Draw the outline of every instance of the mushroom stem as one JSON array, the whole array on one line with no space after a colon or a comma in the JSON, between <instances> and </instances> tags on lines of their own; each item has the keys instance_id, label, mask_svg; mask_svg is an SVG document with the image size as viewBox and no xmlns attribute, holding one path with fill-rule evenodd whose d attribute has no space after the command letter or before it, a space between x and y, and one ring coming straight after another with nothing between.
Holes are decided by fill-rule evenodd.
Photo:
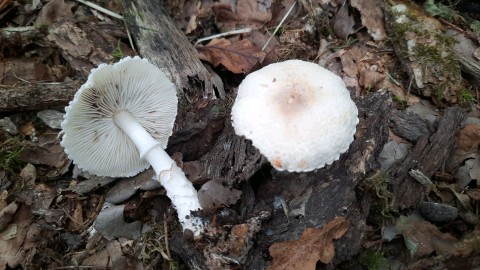
<instances>
[{"instance_id":1,"label":"mushroom stem","mask_svg":"<svg viewBox=\"0 0 480 270\"><path fill-rule=\"evenodd\" d=\"M189 229L197 236L202 230L201 222L194 219L191 215L191 211L195 211L202 208L198 199L197 192L190 181L186 177L182 170L176 164L160 145L133 117L128 111L123 110L115 114L114 118L114 122L131 140L136 146L141 158L149 162L155 171L158 179L163 186L177 211L179 219L183 226L184 230Z\"/></svg>"}]
</instances>

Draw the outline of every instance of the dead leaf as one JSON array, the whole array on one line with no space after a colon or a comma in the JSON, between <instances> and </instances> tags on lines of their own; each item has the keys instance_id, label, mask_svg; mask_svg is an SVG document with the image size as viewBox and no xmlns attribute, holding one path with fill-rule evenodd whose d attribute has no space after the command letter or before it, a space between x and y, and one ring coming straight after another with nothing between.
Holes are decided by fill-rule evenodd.
<instances>
[{"instance_id":1,"label":"dead leaf","mask_svg":"<svg viewBox=\"0 0 480 270\"><path fill-rule=\"evenodd\" d=\"M478 147L480 143L480 126L479 126L475 124L466 124L462 129L458 131L457 136L457 143L459 148L465 151L470 152L471 152L478 148Z\"/></svg>"},{"instance_id":2,"label":"dead leaf","mask_svg":"<svg viewBox=\"0 0 480 270\"><path fill-rule=\"evenodd\" d=\"M84 229L83 225L84 221L84 217L83 212L84 212L82 202L81 200L74 200L75 204L75 209L74 207L73 212L69 217L70 219L69 228L74 231Z\"/></svg>"},{"instance_id":3,"label":"dead leaf","mask_svg":"<svg viewBox=\"0 0 480 270\"><path fill-rule=\"evenodd\" d=\"M24 123L19 126L19 131L21 135L26 136L33 136L36 134L36 130L32 122L30 121Z\"/></svg>"},{"instance_id":4,"label":"dead leaf","mask_svg":"<svg viewBox=\"0 0 480 270\"><path fill-rule=\"evenodd\" d=\"M383 10L381 8L383 0L352 0L351 3L352 6L358 9L361 15L362 24L367 28L369 33L374 40L378 41L383 40L386 36L384 22Z\"/></svg>"},{"instance_id":5,"label":"dead leaf","mask_svg":"<svg viewBox=\"0 0 480 270\"><path fill-rule=\"evenodd\" d=\"M83 181L71 186L67 189L64 190L66 191L70 191L81 194L85 194L96 188L102 187L107 185L116 180L116 178L106 177L99 177L95 176L91 178L91 179Z\"/></svg>"},{"instance_id":6,"label":"dead leaf","mask_svg":"<svg viewBox=\"0 0 480 270\"><path fill-rule=\"evenodd\" d=\"M35 26L49 25L63 18L72 18L73 14L71 10L75 4L71 2L67 2L66 4L64 0L53 0L46 4L39 13L35 22Z\"/></svg>"},{"instance_id":7,"label":"dead leaf","mask_svg":"<svg viewBox=\"0 0 480 270\"><path fill-rule=\"evenodd\" d=\"M61 122L63 121L64 113L54 110L42 110L44 111L40 111L37 113L37 117L41 119L45 124L54 129L61 129Z\"/></svg>"},{"instance_id":8,"label":"dead leaf","mask_svg":"<svg viewBox=\"0 0 480 270\"><path fill-rule=\"evenodd\" d=\"M380 154L379 155L379 161L381 166L381 170L385 172L387 172L394 164L399 162L401 161L407 156L409 149L408 145L404 143L399 143L395 141L389 141L389 142L385 144Z\"/></svg>"},{"instance_id":9,"label":"dead leaf","mask_svg":"<svg viewBox=\"0 0 480 270\"><path fill-rule=\"evenodd\" d=\"M237 13L243 22L250 24L258 25L260 26L270 21L272 17L271 13L267 11L260 11L259 8L260 1L254 0L238 0L237 5Z\"/></svg>"},{"instance_id":10,"label":"dead leaf","mask_svg":"<svg viewBox=\"0 0 480 270\"><path fill-rule=\"evenodd\" d=\"M29 163L36 164L40 164L50 166L59 169L69 165L70 162L67 156L64 152L62 147L60 146L58 142L49 143L40 145L30 145L25 148L19 155L19 160Z\"/></svg>"},{"instance_id":11,"label":"dead leaf","mask_svg":"<svg viewBox=\"0 0 480 270\"><path fill-rule=\"evenodd\" d=\"M221 179L214 179L204 184L198 192L198 196L200 203L204 209L209 210L225 206L229 206L236 203L240 199L242 192L227 186L222 185Z\"/></svg>"},{"instance_id":12,"label":"dead leaf","mask_svg":"<svg viewBox=\"0 0 480 270\"><path fill-rule=\"evenodd\" d=\"M346 233L349 227L348 221L343 217L338 217L325 225L321 228L306 228L299 240L295 240L277 243L270 246L269 250L270 254L273 258L272 264L267 268L270 270L314 270L318 261L327 264L331 262L334 256L334 246L332 241L341 237Z\"/></svg>"},{"instance_id":13,"label":"dead leaf","mask_svg":"<svg viewBox=\"0 0 480 270\"><path fill-rule=\"evenodd\" d=\"M458 253L462 245L459 240L447 233L443 233L434 225L427 221L420 220L416 220L412 218L402 216L397 223L396 228L404 237L405 243L411 254L415 258L420 258L428 256L434 252L438 255L453 255Z\"/></svg>"},{"instance_id":14,"label":"dead leaf","mask_svg":"<svg viewBox=\"0 0 480 270\"><path fill-rule=\"evenodd\" d=\"M25 206L21 205L14 216L13 220L11 222L13 226L10 234L7 241L0 237L0 269L6 269L7 264L9 268L16 268L20 264L25 261L26 257L26 252L23 247L27 233L32 222L32 214L29 208ZM32 256L35 254L31 254Z\"/></svg>"},{"instance_id":15,"label":"dead leaf","mask_svg":"<svg viewBox=\"0 0 480 270\"><path fill-rule=\"evenodd\" d=\"M4 208L0 210L0 232L4 229L7 224L12 220L13 216L17 210L18 208L18 204L15 202L13 202Z\"/></svg>"},{"instance_id":16,"label":"dead leaf","mask_svg":"<svg viewBox=\"0 0 480 270\"><path fill-rule=\"evenodd\" d=\"M222 64L225 68L232 72L237 74L242 73L247 73L256 65L262 63L266 55L267 54L246 39L233 43L226 39L215 39L205 46L200 46L196 48L199 53L199 58L210 63L215 66Z\"/></svg>"},{"instance_id":17,"label":"dead leaf","mask_svg":"<svg viewBox=\"0 0 480 270\"><path fill-rule=\"evenodd\" d=\"M258 29L271 20L272 16L271 12L263 8L263 10L260 10L260 2L253 0L239 0L236 7L232 8L232 4L229 2L218 2L214 4L212 8L215 15L215 21L217 22L217 26L225 31L226 30L230 30L236 28L240 25L244 27L248 26L254 29Z\"/></svg>"},{"instance_id":18,"label":"dead leaf","mask_svg":"<svg viewBox=\"0 0 480 270\"><path fill-rule=\"evenodd\" d=\"M347 5L343 5L338 11L334 18L333 23L333 28L334 32L339 38L343 39L347 39L347 37L355 32L354 28L353 28L355 24L354 17L349 14L348 7Z\"/></svg>"},{"instance_id":19,"label":"dead leaf","mask_svg":"<svg viewBox=\"0 0 480 270\"><path fill-rule=\"evenodd\" d=\"M139 183L135 180L138 178L134 177L136 178L127 178L117 182L111 189L107 192L105 200L108 202L115 204L121 203L129 198L135 194L136 192L140 187L142 183ZM149 175L149 181L154 181L151 179L151 175Z\"/></svg>"},{"instance_id":20,"label":"dead leaf","mask_svg":"<svg viewBox=\"0 0 480 270\"><path fill-rule=\"evenodd\" d=\"M127 237L132 239L136 239L140 237L142 225L142 222L136 221L129 223L125 222L123 213L125 205L114 205L106 203L107 207L103 209L98 215L93 225L94 228L104 237L109 240L119 237Z\"/></svg>"},{"instance_id":21,"label":"dead leaf","mask_svg":"<svg viewBox=\"0 0 480 270\"><path fill-rule=\"evenodd\" d=\"M23 181L26 187L34 187L36 178L37 178L37 171L34 165L28 163L21 171L19 176Z\"/></svg>"},{"instance_id":22,"label":"dead leaf","mask_svg":"<svg viewBox=\"0 0 480 270\"><path fill-rule=\"evenodd\" d=\"M113 240L108 243L105 248L101 250L86 258L82 263L82 265L90 267L99 268L124 269L143 269L138 261L135 265L135 263L131 261L124 255L122 251L122 247L119 241Z\"/></svg>"}]
</instances>

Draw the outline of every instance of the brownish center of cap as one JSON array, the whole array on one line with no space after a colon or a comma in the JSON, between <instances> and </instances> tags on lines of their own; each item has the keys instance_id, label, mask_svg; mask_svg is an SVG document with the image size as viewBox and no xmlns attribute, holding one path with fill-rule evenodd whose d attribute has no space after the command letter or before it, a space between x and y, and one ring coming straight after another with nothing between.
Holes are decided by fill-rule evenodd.
<instances>
[{"instance_id":1,"label":"brownish center of cap","mask_svg":"<svg viewBox=\"0 0 480 270\"><path fill-rule=\"evenodd\" d=\"M311 106L314 99L313 89L310 88L307 84L297 83L293 83L280 89L276 97L276 103L278 106L279 111L282 115L284 119L293 120L292 118L298 117L304 110Z\"/></svg>"}]
</instances>

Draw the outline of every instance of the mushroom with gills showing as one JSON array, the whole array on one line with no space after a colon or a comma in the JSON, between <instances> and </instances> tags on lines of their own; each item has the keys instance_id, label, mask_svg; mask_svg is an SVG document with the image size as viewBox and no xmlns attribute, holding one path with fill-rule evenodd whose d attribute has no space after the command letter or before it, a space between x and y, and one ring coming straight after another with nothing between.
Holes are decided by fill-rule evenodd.
<instances>
[{"instance_id":1,"label":"mushroom with gills showing","mask_svg":"<svg viewBox=\"0 0 480 270\"><path fill-rule=\"evenodd\" d=\"M268 65L257 71L250 73L240 84L235 102L232 108L232 121L236 134L251 140L253 145L267 158L275 169L293 172L305 172L320 168L339 159L340 155L346 151L353 140L358 122L358 110L341 78L328 70L316 64L300 60L289 60Z\"/></svg>"},{"instance_id":2,"label":"mushroom with gills showing","mask_svg":"<svg viewBox=\"0 0 480 270\"><path fill-rule=\"evenodd\" d=\"M163 186L176 209L184 230L191 230L195 236L201 233L203 226L202 219L192 217L191 212L201 209L196 190L181 170L164 150L172 131L177 112L177 101L176 88L163 72L145 59L127 57L112 65L102 64L92 71L87 81L75 95L67 108L62 124L63 136L61 143L70 159L82 169L99 176L120 177L134 176L151 165L156 173L157 178Z\"/></svg>"}]
</instances>

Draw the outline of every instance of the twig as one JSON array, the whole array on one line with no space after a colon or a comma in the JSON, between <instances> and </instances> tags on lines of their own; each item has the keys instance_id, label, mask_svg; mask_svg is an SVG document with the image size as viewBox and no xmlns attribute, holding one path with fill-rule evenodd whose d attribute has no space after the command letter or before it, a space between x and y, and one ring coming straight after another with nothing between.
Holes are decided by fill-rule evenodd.
<instances>
[{"instance_id":1,"label":"twig","mask_svg":"<svg viewBox=\"0 0 480 270\"><path fill-rule=\"evenodd\" d=\"M26 83L30 84L34 84L51 85L59 85L62 83L60 82L40 82L42 81L36 82L32 82L17 76L16 73L13 73L14 77L20 81Z\"/></svg>"},{"instance_id":2,"label":"twig","mask_svg":"<svg viewBox=\"0 0 480 270\"><path fill-rule=\"evenodd\" d=\"M122 20L124 19L123 16L104 8L96 4L89 1L81 0L76 0L79 2L88 6L101 12L114 18Z\"/></svg>"},{"instance_id":3,"label":"twig","mask_svg":"<svg viewBox=\"0 0 480 270\"><path fill-rule=\"evenodd\" d=\"M125 19L123 19L124 24L128 39L131 47L134 52L136 52L135 48L131 35L128 25Z\"/></svg>"},{"instance_id":4,"label":"twig","mask_svg":"<svg viewBox=\"0 0 480 270\"><path fill-rule=\"evenodd\" d=\"M266 47L267 47L271 40L275 35L278 30L282 25L291 12L295 6L297 2L294 2L290 8L280 22L275 29L273 33L262 48L262 51L264 51Z\"/></svg>"},{"instance_id":5,"label":"twig","mask_svg":"<svg viewBox=\"0 0 480 270\"><path fill-rule=\"evenodd\" d=\"M232 35L247 33L251 32L253 30L250 28L246 28L242 29L234 30L217 34L199 39L196 41L194 45L196 45L199 43L221 37Z\"/></svg>"},{"instance_id":6,"label":"twig","mask_svg":"<svg viewBox=\"0 0 480 270\"><path fill-rule=\"evenodd\" d=\"M62 267L50 268L47 270L53 270L70 269L105 269L105 267L93 266L64 266Z\"/></svg>"},{"instance_id":7,"label":"twig","mask_svg":"<svg viewBox=\"0 0 480 270\"><path fill-rule=\"evenodd\" d=\"M170 261L172 259L169 248L168 231L167 223L165 219L164 222L164 229L165 245L167 255L169 258Z\"/></svg>"}]
</instances>

